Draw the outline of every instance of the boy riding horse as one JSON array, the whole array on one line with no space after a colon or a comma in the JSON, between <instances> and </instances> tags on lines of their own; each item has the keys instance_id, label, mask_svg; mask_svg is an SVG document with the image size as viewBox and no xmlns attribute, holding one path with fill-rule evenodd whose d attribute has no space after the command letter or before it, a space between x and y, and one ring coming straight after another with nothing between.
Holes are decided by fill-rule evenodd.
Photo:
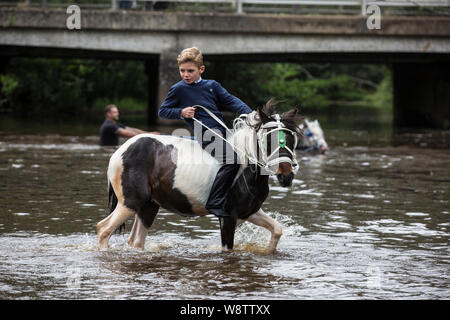
<instances>
[{"instance_id":1,"label":"boy riding horse","mask_svg":"<svg viewBox=\"0 0 450 320\"><path fill-rule=\"evenodd\" d=\"M201 75L205 70L202 53L198 48L192 47L183 50L178 56L177 62L182 80L173 85L169 90L167 96L160 107L158 116L169 119L184 119L190 127L194 130L194 118L202 123L201 143L203 149L208 150L212 141L204 139L207 126L216 132L210 136L220 135L226 139L226 129L208 113L201 109L197 109L195 105L204 106L223 123L223 117L219 108L224 108L240 114L248 114L253 111L241 100L227 92L217 81L202 79ZM226 142L222 141L221 150L215 149L215 156L218 161L223 163L216 176L208 199L205 207L211 213L219 217L228 217L231 215L225 211L226 199L240 166L237 162L237 157L234 151L232 160L226 157ZM218 141L219 137L215 137L214 141Z\"/></svg>"}]
</instances>

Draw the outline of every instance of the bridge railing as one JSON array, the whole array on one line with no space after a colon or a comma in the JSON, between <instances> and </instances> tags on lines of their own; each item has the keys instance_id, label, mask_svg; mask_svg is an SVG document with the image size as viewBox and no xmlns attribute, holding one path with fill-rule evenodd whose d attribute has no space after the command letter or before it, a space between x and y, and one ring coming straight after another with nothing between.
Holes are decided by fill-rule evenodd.
<instances>
[{"instance_id":1,"label":"bridge railing","mask_svg":"<svg viewBox=\"0 0 450 320\"><path fill-rule=\"evenodd\" d=\"M167 0L163 1L145 0L136 0L130 1L135 8L138 3L156 3L158 2L173 3L221 4L229 4L233 9L234 7L236 13L241 14L245 12L251 12L260 11L264 6L271 12L280 12L281 6L290 6L290 9L298 12L309 13L308 8L312 6L317 7L336 7L340 8L345 7L354 7L361 8L361 12L364 16L366 13L366 9L368 5L376 5L380 7L445 7L450 8L450 0L383 0L379 1L375 0Z\"/></svg>"},{"instance_id":2,"label":"bridge railing","mask_svg":"<svg viewBox=\"0 0 450 320\"><path fill-rule=\"evenodd\" d=\"M372 5L377 5L378 7L405 8L444 8L443 14L450 15L450 0L166 0L162 1L152 0L56 0L0 0L0 5L30 6L51 7L63 7L72 4L76 4L83 8L102 8L115 10L118 9L140 9L165 10L169 4L172 6L182 5L190 11L194 11L201 10L203 4L203 10L212 9L208 5L217 8L224 9L229 12L234 12L238 14L257 12L286 13L309 13L313 12L318 13L317 8L326 8L327 13L346 13L351 12L355 13L359 12L365 16L367 6ZM351 10L345 10L344 8L351 8Z\"/></svg>"}]
</instances>

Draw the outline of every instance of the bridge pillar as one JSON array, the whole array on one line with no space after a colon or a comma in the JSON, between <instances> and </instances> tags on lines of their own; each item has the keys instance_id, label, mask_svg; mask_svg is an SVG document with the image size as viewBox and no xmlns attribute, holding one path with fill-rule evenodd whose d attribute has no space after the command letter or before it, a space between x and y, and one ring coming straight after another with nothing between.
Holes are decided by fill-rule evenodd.
<instances>
[{"instance_id":1,"label":"bridge pillar","mask_svg":"<svg viewBox=\"0 0 450 320\"><path fill-rule=\"evenodd\" d=\"M159 58L153 58L145 60L145 73L146 71L148 82L147 80L148 96L147 122L150 126L157 123L157 113L159 105L158 87L159 71Z\"/></svg>"},{"instance_id":2,"label":"bridge pillar","mask_svg":"<svg viewBox=\"0 0 450 320\"><path fill-rule=\"evenodd\" d=\"M0 58L0 74L2 73L6 73L6 70L9 63L11 59L11 57L9 56L5 56L4 58L3 56L1 60Z\"/></svg>"},{"instance_id":3,"label":"bridge pillar","mask_svg":"<svg viewBox=\"0 0 450 320\"><path fill-rule=\"evenodd\" d=\"M181 80L179 73L177 61L177 52L165 52L159 55L159 67L158 90L158 104L157 109L158 109L161 104L166 97L169 89L172 85ZM166 121L163 119L158 119L158 123L163 123ZM155 114L157 115L157 110Z\"/></svg>"},{"instance_id":4,"label":"bridge pillar","mask_svg":"<svg viewBox=\"0 0 450 320\"><path fill-rule=\"evenodd\" d=\"M450 63L398 63L394 64L393 73L394 115L394 126L398 128L402 127L448 129L450 128Z\"/></svg>"}]
</instances>

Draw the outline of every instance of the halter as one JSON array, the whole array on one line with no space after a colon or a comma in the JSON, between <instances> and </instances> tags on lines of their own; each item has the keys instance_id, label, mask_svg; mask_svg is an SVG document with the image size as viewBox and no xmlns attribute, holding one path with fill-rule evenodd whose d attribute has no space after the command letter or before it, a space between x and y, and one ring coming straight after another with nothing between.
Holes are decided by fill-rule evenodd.
<instances>
[{"instance_id":1,"label":"halter","mask_svg":"<svg viewBox=\"0 0 450 320\"><path fill-rule=\"evenodd\" d=\"M293 173L296 174L299 168L296 158L295 150L297 143L297 133L289 129L282 123L279 114L274 114L274 120L264 124L260 128L257 132L258 140L258 145L262 153L262 161L264 164L264 169L270 173L275 174L274 170L271 169L272 166L277 165L283 162L287 162L291 164ZM267 155L267 137L274 132L278 132L277 148ZM286 133L292 134L294 138L294 146L292 151L286 144ZM285 156L279 156L280 149L285 149L291 157Z\"/></svg>"},{"instance_id":2,"label":"halter","mask_svg":"<svg viewBox=\"0 0 450 320\"><path fill-rule=\"evenodd\" d=\"M238 150L238 148L209 128L193 116L193 120L197 122L201 125L215 134L221 139L231 145L235 149L245 155L245 157L258 166L264 169L271 174L276 174L276 172L270 168L280 163L285 162L290 163L294 174L296 174L299 169L299 165L297 161L295 152L286 146L286 137L285 132L288 132L294 136L294 151L297 144L297 133L285 127L279 115L275 114L275 120L262 125L257 132L259 150L262 150L262 162L254 158L242 150ZM276 131L278 131L278 147L269 155L267 155L267 136ZM248 115L243 114L234 120L233 125L234 131L248 120ZM199 105L195 105L195 107L200 107L228 131L230 131L223 122L219 119L209 110L203 106ZM282 148L284 149L290 154L292 159L285 156L274 158L278 155L278 151Z\"/></svg>"}]
</instances>

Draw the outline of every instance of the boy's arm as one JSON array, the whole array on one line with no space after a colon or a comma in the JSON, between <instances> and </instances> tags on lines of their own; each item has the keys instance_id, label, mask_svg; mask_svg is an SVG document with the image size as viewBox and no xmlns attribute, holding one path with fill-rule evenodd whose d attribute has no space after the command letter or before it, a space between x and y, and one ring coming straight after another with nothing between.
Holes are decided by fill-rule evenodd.
<instances>
[{"instance_id":1,"label":"boy's arm","mask_svg":"<svg viewBox=\"0 0 450 320\"><path fill-rule=\"evenodd\" d=\"M221 105L226 108L237 113L242 114L247 114L251 112L253 112L252 111L248 105L247 105L241 100L233 95L232 95L217 82L215 82L215 92L218 98Z\"/></svg>"},{"instance_id":2,"label":"boy's arm","mask_svg":"<svg viewBox=\"0 0 450 320\"><path fill-rule=\"evenodd\" d=\"M161 105L158 111L158 116L163 118L170 119L185 119L181 116L181 112L182 108L178 108L175 106L179 105L177 97L175 93L175 88L171 87L168 92L167 96Z\"/></svg>"}]
</instances>

